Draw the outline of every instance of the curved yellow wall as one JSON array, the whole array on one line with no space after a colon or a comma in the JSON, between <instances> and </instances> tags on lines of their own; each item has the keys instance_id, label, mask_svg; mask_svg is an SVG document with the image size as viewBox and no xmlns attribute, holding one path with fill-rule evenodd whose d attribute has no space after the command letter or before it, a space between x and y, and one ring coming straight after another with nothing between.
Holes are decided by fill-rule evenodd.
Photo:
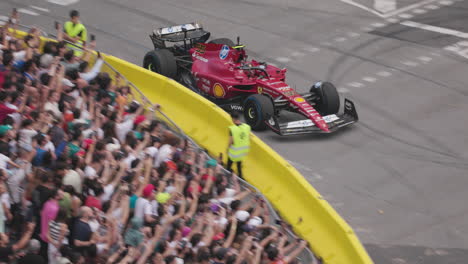
<instances>
[{"instance_id":1,"label":"curved yellow wall","mask_svg":"<svg viewBox=\"0 0 468 264\"><path fill-rule=\"evenodd\" d=\"M282 218L291 223L295 230L300 236L309 241L313 251L321 257L326 263L343 264L373 263L353 231L349 226L306 180L301 176L299 172L257 137L253 136L250 155L245 162L245 178L265 195L280 213ZM140 89L150 101L161 104L163 111L186 133L199 144L215 155L226 152L228 141L228 127L232 122L228 114L211 102L196 94L174 81L112 56L106 56L106 61Z\"/></svg>"}]
</instances>

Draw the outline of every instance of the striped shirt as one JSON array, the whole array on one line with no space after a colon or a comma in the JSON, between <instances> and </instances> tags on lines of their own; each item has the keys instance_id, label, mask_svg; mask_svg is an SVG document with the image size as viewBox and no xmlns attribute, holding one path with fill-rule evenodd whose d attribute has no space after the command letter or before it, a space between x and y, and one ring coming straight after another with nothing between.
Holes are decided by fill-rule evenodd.
<instances>
[{"instance_id":1,"label":"striped shirt","mask_svg":"<svg viewBox=\"0 0 468 264\"><path fill-rule=\"evenodd\" d=\"M50 235L53 240L53 241L57 242L60 236L61 230L61 223L55 221L51 221L49 224L49 229ZM67 232L64 237L65 239L69 232L70 231L67 231Z\"/></svg>"}]
</instances>

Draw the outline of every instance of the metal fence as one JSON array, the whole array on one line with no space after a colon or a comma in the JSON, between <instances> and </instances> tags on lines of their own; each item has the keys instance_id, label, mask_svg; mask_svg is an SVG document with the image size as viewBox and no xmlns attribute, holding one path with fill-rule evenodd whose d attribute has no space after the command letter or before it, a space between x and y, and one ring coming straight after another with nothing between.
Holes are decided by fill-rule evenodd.
<instances>
[{"instance_id":1,"label":"metal fence","mask_svg":"<svg viewBox=\"0 0 468 264\"><path fill-rule=\"evenodd\" d=\"M294 233L288 224L278 224L278 220L282 220L278 213L265 196L255 187L246 181L240 178L223 168L222 173L226 176L228 176L229 182L232 183L233 177L237 177L242 189L246 190L247 189L253 193L242 202L247 202L255 196L264 201L268 208L271 222L268 224L275 225L280 230L281 230L289 237L288 241L291 242L299 238ZM205 149L201 148L198 144L180 129L175 122L174 122L159 108L154 109L155 118L161 122L165 127L183 139L187 140L196 150L201 150L207 159L216 158L217 153L207 153ZM147 106L151 103L147 97L138 88L138 87L128 80L110 64L103 59L104 63L103 67L109 71L120 74L122 80L131 90L134 99ZM308 247L297 257L298 263L319 263L321 262ZM48 33L44 30L36 26L35 27L41 31L44 37L56 39L56 36ZM33 28L30 26L19 24L20 27L29 30ZM97 55L93 53L96 60ZM67 42L72 45L74 43ZM77 46L75 47L82 48Z\"/></svg>"}]
</instances>

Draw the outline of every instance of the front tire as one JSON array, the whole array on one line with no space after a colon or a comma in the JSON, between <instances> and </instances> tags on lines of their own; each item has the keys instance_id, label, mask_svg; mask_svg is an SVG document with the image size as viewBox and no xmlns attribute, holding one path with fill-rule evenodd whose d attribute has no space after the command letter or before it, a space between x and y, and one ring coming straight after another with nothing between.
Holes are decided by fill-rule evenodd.
<instances>
[{"instance_id":1,"label":"front tire","mask_svg":"<svg viewBox=\"0 0 468 264\"><path fill-rule=\"evenodd\" d=\"M274 107L273 103L270 98L263 95L255 94L248 97L244 103L244 117L247 124L251 126L252 130L256 131L260 131L264 130L268 127L265 122L266 120L274 115Z\"/></svg>"},{"instance_id":2,"label":"front tire","mask_svg":"<svg viewBox=\"0 0 468 264\"><path fill-rule=\"evenodd\" d=\"M315 107L320 114L324 116L338 113L340 106L340 98L336 88L332 83L328 82L323 82L321 83L317 83L309 89L311 93L315 93L320 95L319 101ZM317 89L321 89L318 92Z\"/></svg>"},{"instance_id":3,"label":"front tire","mask_svg":"<svg viewBox=\"0 0 468 264\"><path fill-rule=\"evenodd\" d=\"M150 51L145 55L143 63L143 67L147 69L165 76L174 79L177 77L177 65L176 60L173 54L170 50L166 49L159 49Z\"/></svg>"}]
</instances>

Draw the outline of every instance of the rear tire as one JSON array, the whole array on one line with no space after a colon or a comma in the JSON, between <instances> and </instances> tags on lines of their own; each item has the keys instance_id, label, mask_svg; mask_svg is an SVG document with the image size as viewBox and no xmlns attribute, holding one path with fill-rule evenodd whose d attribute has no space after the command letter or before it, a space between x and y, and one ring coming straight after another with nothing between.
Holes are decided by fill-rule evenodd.
<instances>
[{"instance_id":1,"label":"rear tire","mask_svg":"<svg viewBox=\"0 0 468 264\"><path fill-rule=\"evenodd\" d=\"M269 97L263 95L255 94L250 96L245 100L244 105L244 117L247 124L251 126L252 130L256 131L260 131L264 130L268 127L265 122L266 120L274 115L274 107L273 103Z\"/></svg>"},{"instance_id":2,"label":"rear tire","mask_svg":"<svg viewBox=\"0 0 468 264\"><path fill-rule=\"evenodd\" d=\"M156 50L150 51L145 55L143 63L143 67L147 69L165 76L174 79L177 77L177 65L176 60L172 52L167 49L158 49Z\"/></svg>"},{"instance_id":3,"label":"rear tire","mask_svg":"<svg viewBox=\"0 0 468 264\"><path fill-rule=\"evenodd\" d=\"M234 42L231 39L227 38L217 38L219 39L214 39L210 41L209 42L209 43L218 44L229 45L227 46L231 47L235 46Z\"/></svg>"},{"instance_id":4,"label":"rear tire","mask_svg":"<svg viewBox=\"0 0 468 264\"><path fill-rule=\"evenodd\" d=\"M311 93L316 93L319 88L318 94L320 94L320 99L318 103L315 107L320 114L324 116L338 113L340 106L340 98L336 88L332 83L328 82L322 82L319 87L316 86L318 83L310 88Z\"/></svg>"}]
</instances>

